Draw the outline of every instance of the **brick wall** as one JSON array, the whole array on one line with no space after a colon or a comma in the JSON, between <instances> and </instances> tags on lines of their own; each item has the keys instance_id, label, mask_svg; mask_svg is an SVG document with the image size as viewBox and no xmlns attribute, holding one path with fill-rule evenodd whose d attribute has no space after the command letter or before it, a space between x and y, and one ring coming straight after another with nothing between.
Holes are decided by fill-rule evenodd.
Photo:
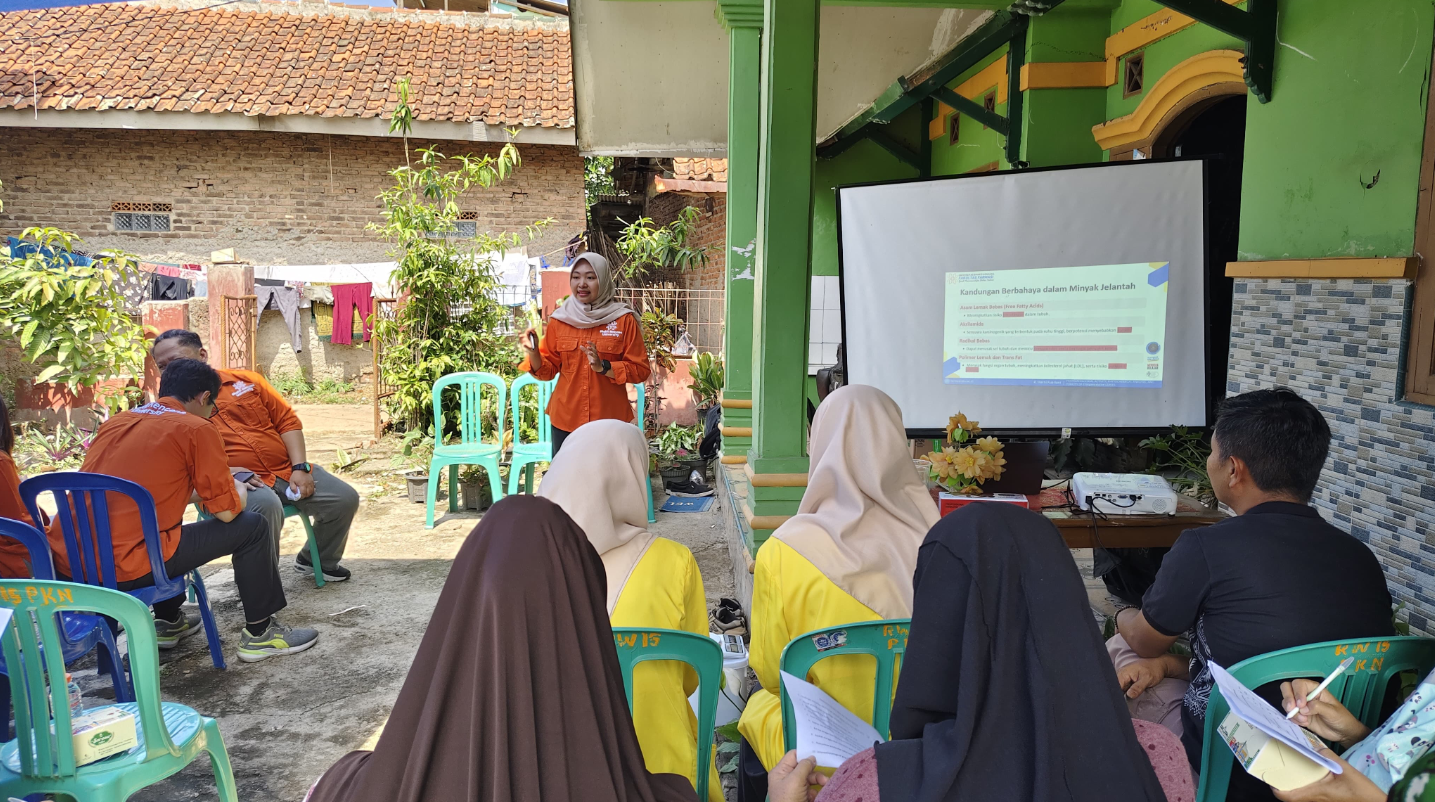
<instances>
[{"instance_id":1,"label":"brick wall","mask_svg":"<svg viewBox=\"0 0 1435 802\"><path fill-rule=\"evenodd\" d=\"M1435 518L1429 512L1435 500L1435 409L1397 400L1403 366L1402 333L1412 285L1406 281L1347 280L1314 282L1270 279L1236 281L1227 393L1232 394L1280 386L1290 387L1323 411L1332 429L1331 454L1312 502L1327 519L1369 545L1384 565L1392 595L1407 603L1412 630L1435 635Z\"/></svg>"},{"instance_id":2,"label":"brick wall","mask_svg":"<svg viewBox=\"0 0 1435 802\"><path fill-rule=\"evenodd\" d=\"M0 235L13 234L30 225L52 225L80 234L92 248L121 248L153 260L207 262L211 251L235 247L240 257L259 265L386 261L386 246L365 227L382 219L377 195L394 183L386 172L405 163L401 139L262 132L194 132L10 128L0 134L0 179L5 209L0 214ZM462 206L478 215L480 230L521 232L524 225L550 217L555 221L529 252L536 255L561 246L584 226L583 162L575 147L520 144L523 164L511 179L493 188L470 190ZM173 204L171 233L116 233L111 226L111 204L120 200ZM446 155L497 153L498 145L473 142L413 142L412 147L434 145Z\"/></svg>"},{"instance_id":3,"label":"brick wall","mask_svg":"<svg viewBox=\"0 0 1435 802\"><path fill-rule=\"evenodd\" d=\"M724 193L690 194L671 192L656 196L649 204L648 213L656 225L667 225L676 219L681 210L690 206L698 208L700 212L697 229L689 244L693 246L707 246L709 259L708 264L699 270L690 271L683 276L683 284L691 289L724 290L725 253L726 249L725 239L726 199Z\"/></svg>"}]
</instances>

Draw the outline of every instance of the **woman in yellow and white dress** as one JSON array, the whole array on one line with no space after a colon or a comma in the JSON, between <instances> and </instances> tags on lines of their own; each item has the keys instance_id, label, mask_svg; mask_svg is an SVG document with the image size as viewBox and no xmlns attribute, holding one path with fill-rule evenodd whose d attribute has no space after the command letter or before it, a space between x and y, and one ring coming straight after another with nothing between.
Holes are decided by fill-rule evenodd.
<instances>
[{"instance_id":1,"label":"woman in yellow and white dress","mask_svg":"<svg viewBox=\"0 0 1435 802\"><path fill-rule=\"evenodd\" d=\"M607 606L613 627L640 627L682 630L707 637L708 624L703 583L696 561L687 547L646 532L649 452L642 432L634 424L610 419L588 422L571 433L541 483L537 494L555 502L582 528L603 562L607 578ZM690 668L674 662L645 662L635 667L633 719L648 772L679 774L695 780L697 720L687 699L698 688L697 674ZM715 758L710 764L708 802L723 802Z\"/></svg>"},{"instance_id":2,"label":"woman in yellow and white dress","mask_svg":"<svg viewBox=\"0 0 1435 802\"><path fill-rule=\"evenodd\" d=\"M936 506L913 467L900 409L884 392L870 386L850 385L831 393L818 408L810 431L810 477L797 514L782 524L760 548L756 560L750 622L750 662L762 686L749 699L738 725L744 740L769 772L784 755L779 690L779 662L783 650L793 638L813 630L867 621L911 617L913 575L921 542L940 517ZM859 717L871 721L876 665L866 656L846 656L819 661L808 679Z\"/></svg>"}]
</instances>

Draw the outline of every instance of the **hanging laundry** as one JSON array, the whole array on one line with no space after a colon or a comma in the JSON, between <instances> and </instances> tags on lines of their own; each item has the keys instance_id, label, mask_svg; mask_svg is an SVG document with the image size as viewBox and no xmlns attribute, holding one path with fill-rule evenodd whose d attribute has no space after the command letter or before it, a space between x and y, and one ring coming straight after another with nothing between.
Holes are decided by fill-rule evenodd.
<instances>
[{"instance_id":1,"label":"hanging laundry","mask_svg":"<svg viewBox=\"0 0 1435 802\"><path fill-rule=\"evenodd\" d=\"M330 285L324 284L306 283L303 288L302 293L301 308L309 307L314 303L323 303L333 306L333 294Z\"/></svg>"},{"instance_id":2,"label":"hanging laundry","mask_svg":"<svg viewBox=\"0 0 1435 802\"><path fill-rule=\"evenodd\" d=\"M336 284L331 287L335 301L334 310L332 343L337 344L352 344L353 313L356 308L363 325L363 341L367 342L371 338L373 305L371 282L360 284Z\"/></svg>"},{"instance_id":3,"label":"hanging laundry","mask_svg":"<svg viewBox=\"0 0 1435 802\"><path fill-rule=\"evenodd\" d=\"M303 342L299 319L300 290L283 286L267 286L257 283L254 290L258 315L272 307L280 312L291 335L291 344L296 353L303 351Z\"/></svg>"},{"instance_id":4,"label":"hanging laundry","mask_svg":"<svg viewBox=\"0 0 1435 802\"><path fill-rule=\"evenodd\" d=\"M161 275L155 275L151 277L150 290L150 299L157 301L171 301L188 300L191 296L190 281L186 279Z\"/></svg>"},{"instance_id":5,"label":"hanging laundry","mask_svg":"<svg viewBox=\"0 0 1435 802\"><path fill-rule=\"evenodd\" d=\"M312 314L314 318L316 335L327 341L331 341L333 330L333 305L315 301L312 306Z\"/></svg>"}]
</instances>

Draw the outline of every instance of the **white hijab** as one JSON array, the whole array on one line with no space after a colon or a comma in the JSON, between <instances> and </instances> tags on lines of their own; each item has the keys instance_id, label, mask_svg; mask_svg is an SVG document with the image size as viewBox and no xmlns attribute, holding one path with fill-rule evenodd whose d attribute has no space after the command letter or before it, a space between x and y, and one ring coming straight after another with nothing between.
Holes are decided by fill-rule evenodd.
<instances>
[{"instance_id":1,"label":"white hijab","mask_svg":"<svg viewBox=\"0 0 1435 802\"><path fill-rule=\"evenodd\" d=\"M848 385L830 394L819 407L810 431L810 477L797 513L772 534L806 558L830 580L883 618L905 618L911 615L914 572L918 551L929 529L939 520L938 509L913 467L900 409L890 397L872 386Z\"/></svg>"},{"instance_id":2,"label":"white hijab","mask_svg":"<svg viewBox=\"0 0 1435 802\"><path fill-rule=\"evenodd\" d=\"M605 418L585 424L568 436L541 483L537 494L558 504L584 532L602 559L607 577L607 608L610 615L633 569L656 537L646 530L647 504L644 496L649 465L648 448L642 432L632 423Z\"/></svg>"},{"instance_id":3,"label":"white hijab","mask_svg":"<svg viewBox=\"0 0 1435 802\"><path fill-rule=\"evenodd\" d=\"M615 299L616 289L608 259L596 253L584 252L575 259L573 270L586 261L591 267L598 278L598 288L591 304L584 304L571 295L550 316L582 330L608 324L627 314L635 314L631 307Z\"/></svg>"}]
</instances>

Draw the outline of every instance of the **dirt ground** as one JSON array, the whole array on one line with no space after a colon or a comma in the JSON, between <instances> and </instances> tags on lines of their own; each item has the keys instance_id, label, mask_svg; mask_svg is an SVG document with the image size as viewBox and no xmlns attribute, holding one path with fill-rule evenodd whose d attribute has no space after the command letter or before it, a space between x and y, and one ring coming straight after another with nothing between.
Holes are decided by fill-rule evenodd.
<instances>
[{"instance_id":1,"label":"dirt ground","mask_svg":"<svg viewBox=\"0 0 1435 802\"><path fill-rule=\"evenodd\" d=\"M180 702L218 720L234 769L241 799L251 802L298 802L315 779L340 756L375 740L399 691L456 552L481 515L475 512L446 513L446 502L440 501L435 529L424 530L424 505L407 502L404 484L389 461L391 442L363 450L370 458L343 477L360 490L363 499L343 563L353 571L353 580L314 588L311 576L294 572L292 560L305 541L302 526L292 519L283 534L280 565L289 606L279 617L288 624L314 627L322 633L318 645L304 653L246 665L234 653L243 619L229 564L216 562L203 571L229 663L227 672L212 667L203 634L186 639L175 651L162 655L161 684L165 700ZM658 514L651 531L691 547L702 571L709 603L732 592L732 576L722 528L723 501L699 514ZM306 427L310 461L328 466L338 448L348 451L372 441L372 412L369 406L320 405L297 407ZM201 759L176 776L133 796L137 802L215 799L215 789L208 761ZM87 670L78 677L87 695L108 695L108 683Z\"/></svg>"}]
</instances>

